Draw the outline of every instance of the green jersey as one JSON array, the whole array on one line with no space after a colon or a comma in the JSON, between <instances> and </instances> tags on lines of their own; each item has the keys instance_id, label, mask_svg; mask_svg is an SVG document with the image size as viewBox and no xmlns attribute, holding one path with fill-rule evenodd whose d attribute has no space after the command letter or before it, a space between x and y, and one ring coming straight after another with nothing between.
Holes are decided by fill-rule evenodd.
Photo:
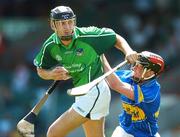
<instances>
[{"instance_id":1,"label":"green jersey","mask_svg":"<svg viewBox=\"0 0 180 137\"><path fill-rule=\"evenodd\" d=\"M34 60L34 64L39 68L47 69L51 69L56 66L61 64L62 65L67 69L73 80L74 87L75 86L79 86L88 83L103 74L102 66L100 58L100 55L107 51L107 50L115 45L116 41L116 34L113 30L106 28L88 27L84 27L80 28L75 26L73 39L72 41L68 46L64 46L61 42L59 38L56 33L52 34L45 42L42 47L40 51L37 55Z\"/></svg>"}]
</instances>

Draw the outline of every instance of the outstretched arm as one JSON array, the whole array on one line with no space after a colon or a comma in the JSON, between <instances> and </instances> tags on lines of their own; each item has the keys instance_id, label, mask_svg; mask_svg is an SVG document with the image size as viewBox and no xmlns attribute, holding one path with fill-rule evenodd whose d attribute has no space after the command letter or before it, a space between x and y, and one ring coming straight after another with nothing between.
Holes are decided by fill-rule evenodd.
<instances>
[{"instance_id":1,"label":"outstretched arm","mask_svg":"<svg viewBox=\"0 0 180 137\"><path fill-rule=\"evenodd\" d=\"M126 83L121 81L115 73L112 73L111 75L106 78L106 80L107 80L110 87L112 89L119 93L120 93L128 97L129 99L134 100L134 93L133 89L130 84ZM101 56L101 57L105 73L106 72L107 72L112 69L104 55Z\"/></svg>"},{"instance_id":2,"label":"outstretched arm","mask_svg":"<svg viewBox=\"0 0 180 137\"><path fill-rule=\"evenodd\" d=\"M135 62L138 58L137 52L133 50L132 49L124 38L117 34L116 35L116 40L117 38L116 42L115 47L120 50L125 54L125 59L129 61L128 62L132 64L135 63Z\"/></svg>"}]
</instances>

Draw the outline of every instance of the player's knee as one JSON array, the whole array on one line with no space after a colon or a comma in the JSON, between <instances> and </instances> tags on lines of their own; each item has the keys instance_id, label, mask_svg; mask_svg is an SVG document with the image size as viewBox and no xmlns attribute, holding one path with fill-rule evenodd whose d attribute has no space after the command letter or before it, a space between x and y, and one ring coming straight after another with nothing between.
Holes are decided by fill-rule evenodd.
<instances>
[{"instance_id":1,"label":"player's knee","mask_svg":"<svg viewBox=\"0 0 180 137\"><path fill-rule=\"evenodd\" d=\"M65 132L59 132L59 130L57 130L55 126L51 125L48 129L47 133L47 137L65 137L65 135L66 137Z\"/></svg>"},{"instance_id":2,"label":"player's knee","mask_svg":"<svg viewBox=\"0 0 180 137\"><path fill-rule=\"evenodd\" d=\"M57 133L55 132L53 127L51 125L48 129L47 133L47 137L57 137L59 136L55 134Z\"/></svg>"},{"instance_id":3,"label":"player's knee","mask_svg":"<svg viewBox=\"0 0 180 137\"><path fill-rule=\"evenodd\" d=\"M55 137L55 135L53 133L53 128L51 127L49 127L47 133L47 137Z\"/></svg>"}]
</instances>

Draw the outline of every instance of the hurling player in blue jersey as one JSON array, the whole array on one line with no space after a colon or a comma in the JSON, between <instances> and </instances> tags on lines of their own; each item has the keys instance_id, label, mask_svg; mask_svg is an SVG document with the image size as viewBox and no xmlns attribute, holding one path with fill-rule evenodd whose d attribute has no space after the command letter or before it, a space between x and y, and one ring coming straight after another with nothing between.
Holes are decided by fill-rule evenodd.
<instances>
[{"instance_id":1,"label":"hurling player in blue jersey","mask_svg":"<svg viewBox=\"0 0 180 137\"><path fill-rule=\"evenodd\" d=\"M122 114L120 114L119 119L119 125L114 131L111 137L160 137L158 130L158 123L157 123L160 107L160 85L156 79L163 70L164 68L164 62L162 57L152 52L144 51L139 54L139 57L135 64L131 70L119 70L115 73L111 75L107 78L109 85L112 89L120 93L121 93L121 97L123 110ZM103 57L105 71L111 70L111 68L107 61L105 57Z\"/></svg>"}]
</instances>

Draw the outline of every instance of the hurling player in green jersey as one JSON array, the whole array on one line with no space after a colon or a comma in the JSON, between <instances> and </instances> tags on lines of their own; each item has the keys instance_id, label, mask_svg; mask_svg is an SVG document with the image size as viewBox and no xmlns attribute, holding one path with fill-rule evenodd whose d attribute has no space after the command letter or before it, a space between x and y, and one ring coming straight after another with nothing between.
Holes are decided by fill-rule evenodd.
<instances>
[{"instance_id":1,"label":"hurling player in green jersey","mask_svg":"<svg viewBox=\"0 0 180 137\"><path fill-rule=\"evenodd\" d=\"M64 6L59 6L51 10L50 17L50 23L51 27L54 32L44 43L44 44L34 60L34 64L35 64L37 68L37 72L40 77L46 80L66 80L72 78L74 86L79 86L88 83L97 78L103 74L102 64L100 58L101 55L109 49L114 46L119 50L124 53L125 57L130 63L134 63L137 58L137 53L131 49L126 40L119 35L115 33L112 29L106 28L98 28L93 26L89 27L76 27L76 17L74 13L70 7ZM109 88L105 80L104 80L93 88L85 95L76 97L74 102L71 107L52 124L49 128L47 133L47 137L65 137L72 131L76 128L82 125L85 133L86 137L105 137L104 130L104 123L105 117L109 112L109 106L111 97Z\"/></svg>"}]
</instances>

